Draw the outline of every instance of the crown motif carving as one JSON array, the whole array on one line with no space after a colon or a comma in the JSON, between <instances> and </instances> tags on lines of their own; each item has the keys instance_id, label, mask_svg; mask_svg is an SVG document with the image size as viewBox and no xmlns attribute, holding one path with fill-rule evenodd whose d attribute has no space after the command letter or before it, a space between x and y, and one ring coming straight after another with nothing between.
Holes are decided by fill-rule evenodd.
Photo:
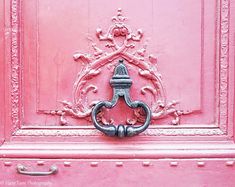
<instances>
[{"instance_id":1,"label":"crown motif carving","mask_svg":"<svg viewBox=\"0 0 235 187\"><path fill-rule=\"evenodd\" d=\"M118 10L117 16L112 17L112 21L114 22L113 26L112 24L105 35L102 30L103 29L98 28L96 31L96 34L100 41L108 41L107 45L105 46L110 47L114 47L116 50L120 48L122 46L120 46L115 42L115 38L118 37L125 37L124 43L125 47L134 47L134 45L127 44L129 40L130 41L140 41L143 35L143 31L140 29L138 29L136 33L133 33L129 26L125 24L125 21L128 19L122 15L122 11L123 10L119 9Z\"/></svg>"}]
</instances>

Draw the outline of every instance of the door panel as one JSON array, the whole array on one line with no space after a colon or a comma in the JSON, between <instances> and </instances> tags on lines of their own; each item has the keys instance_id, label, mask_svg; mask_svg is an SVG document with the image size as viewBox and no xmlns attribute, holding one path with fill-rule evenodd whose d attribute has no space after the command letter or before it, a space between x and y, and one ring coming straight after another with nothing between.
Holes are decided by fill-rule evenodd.
<instances>
[{"instance_id":1,"label":"door panel","mask_svg":"<svg viewBox=\"0 0 235 187\"><path fill-rule=\"evenodd\" d=\"M127 24L132 29L134 34L136 29L141 28L144 32L142 40L135 42L136 48L129 50L138 57L138 52L146 48L145 60L149 61L148 56L156 58L157 62L149 65L159 68L154 71L162 76L161 90L166 105L174 101L179 101L173 108L187 115L181 119L181 124L215 124L214 110L215 102L215 93L214 72L209 70L215 69L215 43L213 42L216 37L214 31L216 26L215 1L208 4L196 1L188 3L181 1L171 2L177 6L168 7L166 1L160 1L156 4L152 1L147 2L144 8L152 11L142 11L142 1L112 4L107 12L102 10L102 4L109 4L105 1L99 3L93 1L89 3L81 1L66 2L62 1L56 6L54 1L22 1L24 26L23 27L24 39L23 45L24 71L24 92L27 97L24 104L24 125L60 126L59 115L50 115L63 110L62 101L74 102L79 93L74 93L74 88L85 63L81 58L73 63L73 56L77 51L91 56L94 52L92 45L97 47L105 53L111 53L110 49L104 47L105 42L97 40L95 33L97 28L103 28L105 33L113 24L110 18L115 15L118 7L123 7L123 16L128 16ZM92 90L85 95L83 107L90 109L90 105L86 107L85 102L91 103L97 100L111 99L112 92L108 82L112 74L109 69L105 69L93 80L89 80L84 87L94 85L98 91L92 94ZM134 98L144 100L153 108L162 98L151 92L154 88L142 95L140 90L153 85L146 81L141 84L133 84L133 90L137 91L132 93ZM81 116L74 121L68 122L69 126L93 125ZM171 117L166 120L156 119L152 124L170 125ZM130 66L129 71L135 79L140 79L137 68ZM204 6L209 6L205 15ZM131 5L135 5L136 9L130 9ZM28 35L35 39L29 41ZM209 40L205 46L205 37ZM202 86L200 82L205 82L206 86ZM84 7L77 14L79 7ZM206 20L208 27L203 27ZM107 84L100 84L100 82L107 82ZM102 73L109 74L105 77ZM146 22L146 18L152 18ZM204 61L212 61L204 64ZM209 16L211 22L207 21Z\"/></svg>"},{"instance_id":2,"label":"door panel","mask_svg":"<svg viewBox=\"0 0 235 187\"><path fill-rule=\"evenodd\" d=\"M221 3L216 1L193 1L189 3L185 1L173 1L173 6L168 7L166 1L150 1L145 4L145 8L151 11L141 11L141 1L129 1L125 3L117 2L111 5L106 11L102 11L102 4L109 4L104 1L98 3L94 1L89 2L77 1L68 2L62 1L56 7L54 1L38 1L19 1L5 2L4 6L5 14L5 25L12 28L10 38L6 28L5 33L5 60L12 63L1 67L2 75L6 72L5 77L11 77L0 88L5 88L6 116L5 128L7 137L25 139L29 136L52 136L56 135L75 136L101 136L93 127L90 116L94 104L98 101L111 99L113 92L109 82L113 74L113 70L119 59L123 59L133 82L130 93L132 99L147 102L152 112L151 125L147 131L139 136L141 138L170 140L185 137L185 139L226 139L232 135L232 114L231 107L233 103L233 50L229 50L232 40L228 40L233 30L232 20L229 1L225 1ZM134 125L143 122L144 116L141 110L132 110L125 106L125 102L121 101L113 110L103 110L100 115L102 122L126 123L128 125ZM117 34L113 28L120 26L125 29L122 34ZM83 7L81 11L77 11L79 7ZM138 8L130 9L131 5ZM106 38L106 34L113 38Z\"/></svg>"},{"instance_id":3,"label":"door panel","mask_svg":"<svg viewBox=\"0 0 235 187\"><path fill-rule=\"evenodd\" d=\"M117 2L109 6L107 10L103 11L102 4L109 4L105 1L98 3L94 1L89 2L77 1L67 2L61 1L56 7L54 1L21 1L21 21L18 26L22 29L21 38L22 43L21 62L23 66L22 99L23 110L21 127L25 130L16 131L16 135L39 134L54 134L48 129L53 129L60 134L71 134L57 129L74 129L77 134L95 135L96 132L90 119L90 114L93 104L98 101L112 99L112 90L109 84L113 69L119 58L124 58L127 64L129 73L134 82L130 92L132 99L145 101L152 110L152 120L149 130L146 131L146 135L155 137L159 135L183 135L223 136L227 133L228 125L227 117L228 95L229 91L227 82L228 70L221 67L226 67L229 59L227 54L223 54L225 49L221 44L219 39L228 44L228 32L221 31L220 23L229 23L221 4L215 1L206 2L202 1L194 1L190 2L182 1L173 1L174 6L170 6L164 1L149 1L143 6L150 11L141 11L143 2L137 1L125 3ZM105 41L98 36L97 29L102 29L102 34L107 33L116 24L114 18L116 14L128 19L120 22L128 28L128 33L138 36L138 29L141 29L141 39L132 42L133 48L126 47L126 54L132 55L129 59L111 47L106 46L111 41ZM125 123L129 124L138 123L143 117L140 112L133 112L121 101L116 108L110 111L105 111L102 118L104 122L114 121L118 123ZM118 44L123 47L122 41L125 37L113 36ZM98 69L89 64L101 64ZM131 63L133 59L137 59L136 63ZM217 19L221 16L224 20ZM152 74L148 74L152 68ZM146 64L145 68L140 66ZM82 7L82 11L77 11ZM119 12L119 7L123 7Z\"/></svg>"}]
</instances>

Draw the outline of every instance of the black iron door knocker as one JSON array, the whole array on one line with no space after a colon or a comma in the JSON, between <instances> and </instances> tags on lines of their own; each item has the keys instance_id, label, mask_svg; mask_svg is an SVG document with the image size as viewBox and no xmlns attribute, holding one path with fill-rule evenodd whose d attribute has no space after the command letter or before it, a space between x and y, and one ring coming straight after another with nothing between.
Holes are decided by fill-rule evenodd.
<instances>
[{"instance_id":1,"label":"black iron door knocker","mask_svg":"<svg viewBox=\"0 0 235 187\"><path fill-rule=\"evenodd\" d=\"M142 132L146 130L148 127L150 123L151 117L151 112L149 108L144 102L138 101L131 101L130 97L129 90L132 84L132 81L129 76L128 73L127 69L123 62L123 60L119 60L119 64L115 67L114 74L111 80L110 81L111 87L113 87L113 97L111 101L101 101L97 103L94 107L92 111L91 117L95 127L99 130L105 134L109 136L119 136L117 137L133 136ZM96 117L102 107L111 108L112 108L116 105L119 98L119 97L123 97L127 105L131 108L135 108L142 107L146 115L146 118L144 124L139 126L128 126L120 124L116 126L111 124L107 125L101 124L101 123L97 121Z\"/></svg>"}]
</instances>

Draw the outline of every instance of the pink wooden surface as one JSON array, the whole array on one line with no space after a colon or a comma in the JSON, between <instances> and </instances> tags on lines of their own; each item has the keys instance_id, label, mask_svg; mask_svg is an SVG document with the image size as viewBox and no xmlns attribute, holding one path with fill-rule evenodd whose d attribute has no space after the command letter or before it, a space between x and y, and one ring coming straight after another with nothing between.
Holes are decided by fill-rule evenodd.
<instances>
[{"instance_id":1,"label":"pink wooden surface","mask_svg":"<svg viewBox=\"0 0 235 187\"><path fill-rule=\"evenodd\" d=\"M196 134L209 135L222 135L227 132L229 124L228 117L229 88L227 63L229 59L226 46L230 40L223 41L228 38L228 33L221 25L230 23L227 17L227 10L223 10L223 5L215 1L194 1L190 2L184 1L172 1L173 6L168 6L168 2L162 1L157 2L149 1L144 6L151 11L142 11L142 1L129 1L125 3L118 2L110 4L108 9L104 12L102 4L109 4L105 1L101 2L94 1L89 3L81 1L61 2L54 6L55 1L22 1L21 21L18 25L21 29L22 52L21 52L23 67L22 103L23 107L22 115L22 123L18 125L25 129L24 134L28 134L27 130L36 129L42 133L48 129L81 129L81 134L96 134L89 116L92 102L111 99L112 93L109 83L112 73L112 67L120 57L126 60L127 66L134 83L131 92L132 98L146 102L157 116L162 112L154 112L154 106L160 107L159 103L164 99L163 118L157 117L153 118L150 128L151 132L146 131L147 135L154 134L173 135L192 135ZM162 81L155 82L161 86L159 93L157 87L153 85L150 78L142 78L140 71L147 72L150 68L145 69L140 66L131 64L131 60L124 57L119 53L111 58L104 61L105 65L86 73L97 73L87 80L80 79L81 74L88 65L87 59L75 58L80 55L94 56L93 63L96 59L99 64L104 56L111 54L112 49L105 47L106 43L97 37L96 30L101 28L104 33L108 32L110 26L114 25L110 18L116 15L119 7L122 7L122 14L129 19L122 23L131 28L129 32L136 34L138 29L143 30L143 36L139 41L133 42L135 49L127 49L129 54L135 54L134 58L139 59L139 64L146 63L154 68L155 75L161 74ZM117 123L125 123L127 119L133 119L133 113L121 102L116 108L105 112L104 116L107 121L113 120ZM79 111L74 114L65 110L64 101L71 103L73 111ZM175 115L181 115L177 125L173 126L171 120L176 121ZM145 56L141 56L140 50L145 51ZM113 37L118 41L124 39L120 37ZM156 58L157 62L151 61L152 57ZM77 12L78 7L83 7L81 11ZM74 86L83 85L76 90ZM174 105L169 104L175 101L179 102ZM96 55L102 51L100 56Z\"/></svg>"},{"instance_id":2,"label":"pink wooden surface","mask_svg":"<svg viewBox=\"0 0 235 187\"><path fill-rule=\"evenodd\" d=\"M234 160L235 156L234 133L234 59L235 3L231 0L210 0L206 1L186 0L159 1L152 0L142 1L138 0L116 1L111 3L107 0L92 1L72 0L29 0L2 0L0 4L0 143L0 186L60 186L61 184L71 186L101 186L105 185L122 186L234 186ZM107 137L95 129L90 119L91 103L98 100L109 100L113 96L109 82L118 59L124 59L133 82L130 92L132 98L146 102L154 113L149 128L138 136L122 139ZM113 119L115 124L126 123L127 119L140 119L140 113L133 114L132 110L121 101L115 109L104 111L103 121ZM117 19L125 15L128 19L120 23L129 28L123 31L123 38L118 35L118 30L109 32L120 47L105 47L106 42L102 38L115 23L111 20L115 15ZM18 174L15 167L22 163L32 171L47 171L52 164L58 165L59 173L45 177L31 177ZM139 40L131 41L135 46L130 49L122 43L128 31ZM170 105L174 100L179 101L174 105ZM68 111L69 106L74 112Z\"/></svg>"},{"instance_id":3,"label":"pink wooden surface","mask_svg":"<svg viewBox=\"0 0 235 187\"><path fill-rule=\"evenodd\" d=\"M208 159L196 159L188 160L182 159L144 160L146 159L134 160L115 160L117 159L105 160L100 159L92 160L46 160L34 159L26 160L2 159L0 162L0 169L6 171L0 175L0 186L24 186L22 187L44 186L55 187L65 185L73 187L80 186L103 186L110 185L115 187L124 186L134 186L138 187L147 186L153 187L158 186L167 186L165 187L178 186L182 187L186 186L199 187L203 186L210 187L219 187L224 186L229 187L233 187L235 174L234 160L218 159L214 160ZM20 175L16 172L16 168L19 163L27 167L28 171L48 171L52 165L56 165L58 167L58 171L55 175L40 177Z\"/></svg>"}]
</instances>

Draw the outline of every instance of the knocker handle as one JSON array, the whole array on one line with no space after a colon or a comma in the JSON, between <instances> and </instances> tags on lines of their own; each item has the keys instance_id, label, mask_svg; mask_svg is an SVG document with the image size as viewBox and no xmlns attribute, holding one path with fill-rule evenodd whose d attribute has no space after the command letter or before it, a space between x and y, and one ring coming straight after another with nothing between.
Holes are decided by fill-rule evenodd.
<instances>
[{"instance_id":1,"label":"knocker handle","mask_svg":"<svg viewBox=\"0 0 235 187\"><path fill-rule=\"evenodd\" d=\"M119 64L116 66L113 77L110 81L111 87L113 87L113 97L111 101L101 101L97 103L94 107L92 111L91 117L95 127L99 130L105 134L109 136L119 136L117 137L133 136L138 134L142 132L147 129L150 123L151 117L151 111L148 106L144 103L140 101L131 101L129 93L129 90L132 84L132 81L129 76L128 73L126 66L123 64L123 60L119 60ZM123 125L121 124L116 126L111 124L107 125L102 124L97 121L96 117L102 107L111 108L112 108L116 105L119 98L119 97L123 97L126 103L129 107L134 109L135 108L141 107L144 111L146 115L146 118L144 124L139 126L129 126Z\"/></svg>"}]
</instances>

